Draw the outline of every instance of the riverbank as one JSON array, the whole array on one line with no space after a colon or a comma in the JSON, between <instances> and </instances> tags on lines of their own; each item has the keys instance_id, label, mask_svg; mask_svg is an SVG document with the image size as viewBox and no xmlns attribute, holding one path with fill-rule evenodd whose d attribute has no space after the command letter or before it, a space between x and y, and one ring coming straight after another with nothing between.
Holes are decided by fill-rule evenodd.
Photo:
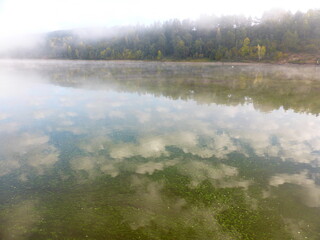
<instances>
[{"instance_id":1,"label":"riverbank","mask_svg":"<svg viewBox=\"0 0 320 240\"><path fill-rule=\"evenodd\" d=\"M177 59L165 58L159 61L168 62L185 62L204 63L211 62L209 63L228 64L239 64L243 65L250 64L273 64L277 65L288 64L300 64L305 65L303 64L312 65L316 65L320 64L320 55L315 54L303 53L286 53L285 55L277 60L265 59L260 60L260 61L249 59L222 60L218 61L212 60L208 58L192 59L193 58L181 59Z\"/></svg>"},{"instance_id":2,"label":"riverbank","mask_svg":"<svg viewBox=\"0 0 320 240\"><path fill-rule=\"evenodd\" d=\"M239 59L235 60L222 60L218 61L212 60L208 58L200 58L196 59L190 58L184 59L164 58L160 60L146 59L86 59L74 59L52 58L0 58L0 60L7 61L5 60L12 61L26 60L39 61L84 61L113 61L117 62L128 61L147 62L178 63L206 64L215 65L320 65L320 57L314 55L308 54L287 54L286 56L278 60L262 59L261 61L249 60L243 60Z\"/></svg>"}]
</instances>

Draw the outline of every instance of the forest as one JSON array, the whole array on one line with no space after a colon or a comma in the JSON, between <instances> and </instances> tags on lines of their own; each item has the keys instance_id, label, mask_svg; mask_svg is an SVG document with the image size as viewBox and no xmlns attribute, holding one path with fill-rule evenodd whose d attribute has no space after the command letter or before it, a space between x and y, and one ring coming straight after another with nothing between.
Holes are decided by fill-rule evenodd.
<instances>
[{"instance_id":1,"label":"forest","mask_svg":"<svg viewBox=\"0 0 320 240\"><path fill-rule=\"evenodd\" d=\"M44 40L32 49L20 49L10 53L11 57L28 58L61 59L124 60L192 60L235 61L279 61L293 54L308 55L317 61L320 47L320 10L310 10L304 13L300 12L293 13L279 10L266 12L259 19L242 16L203 16L196 20L179 20L175 19L160 23L155 23L151 25L124 26L99 29L99 35L91 29L66 30L52 32L45 34Z\"/></svg>"}]
</instances>

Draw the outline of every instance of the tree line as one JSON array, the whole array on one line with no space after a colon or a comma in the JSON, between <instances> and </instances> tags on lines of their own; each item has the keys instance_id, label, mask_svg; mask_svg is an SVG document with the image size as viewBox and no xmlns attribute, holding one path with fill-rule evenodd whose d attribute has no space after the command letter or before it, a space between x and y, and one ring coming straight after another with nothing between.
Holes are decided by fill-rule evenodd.
<instances>
[{"instance_id":1,"label":"tree line","mask_svg":"<svg viewBox=\"0 0 320 240\"><path fill-rule=\"evenodd\" d=\"M259 19L241 16L204 16L195 21L187 20L172 20L147 26L122 27L107 29L105 36L102 32L99 37L90 36L90 31L85 34L79 34L75 31L55 31L47 34L44 42L31 51L16 51L14 55L18 57L24 57L70 59L94 59L98 60L129 59L141 60L146 59L156 60L167 59L207 59L219 61L224 60L234 61L239 60L278 60L290 53L306 53L315 55L319 53L320 45L320 10L310 10L304 13L300 12L293 13L284 11L272 12L267 12ZM115 34L109 34L114 30Z\"/></svg>"}]
</instances>

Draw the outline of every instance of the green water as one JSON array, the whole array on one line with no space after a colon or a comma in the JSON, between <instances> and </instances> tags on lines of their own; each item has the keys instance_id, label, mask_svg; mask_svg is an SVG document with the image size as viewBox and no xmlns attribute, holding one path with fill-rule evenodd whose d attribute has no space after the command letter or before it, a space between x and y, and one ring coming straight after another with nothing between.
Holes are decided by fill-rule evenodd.
<instances>
[{"instance_id":1,"label":"green water","mask_svg":"<svg viewBox=\"0 0 320 240\"><path fill-rule=\"evenodd\" d=\"M320 68L315 66L221 65L198 63L104 62L68 61L4 61L0 61L0 240L45 239L143 239L147 240L174 239L250 239L254 240L271 239L320 239L320 111Z\"/></svg>"}]
</instances>

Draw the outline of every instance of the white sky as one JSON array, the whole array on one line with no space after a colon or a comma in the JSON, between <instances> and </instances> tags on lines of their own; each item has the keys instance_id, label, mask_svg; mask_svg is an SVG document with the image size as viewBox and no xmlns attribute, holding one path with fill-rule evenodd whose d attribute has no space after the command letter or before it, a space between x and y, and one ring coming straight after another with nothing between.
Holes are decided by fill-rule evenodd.
<instances>
[{"instance_id":1,"label":"white sky","mask_svg":"<svg viewBox=\"0 0 320 240\"><path fill-rule=\"evenodd\" d=\"M148 0L47 0L0 0L0 37L19 34L43 32L62 29L66 29L91 26L112 26L116 25L144 23L149 24L155 21L161 21L176 18L182 19L187 18L195 19L203 14L216 15L242 14L254 16L260 16L263 12L272 8L282 8L295 12L298 10L305 11L309 9L320 9L320 0L306 0L302 1L288 0L271 0L265 1L243 0L222 0L218 1L210 0L199 0L195 1L181 0L161 0L156 1Z\"/></svg>"}]
</instances>

